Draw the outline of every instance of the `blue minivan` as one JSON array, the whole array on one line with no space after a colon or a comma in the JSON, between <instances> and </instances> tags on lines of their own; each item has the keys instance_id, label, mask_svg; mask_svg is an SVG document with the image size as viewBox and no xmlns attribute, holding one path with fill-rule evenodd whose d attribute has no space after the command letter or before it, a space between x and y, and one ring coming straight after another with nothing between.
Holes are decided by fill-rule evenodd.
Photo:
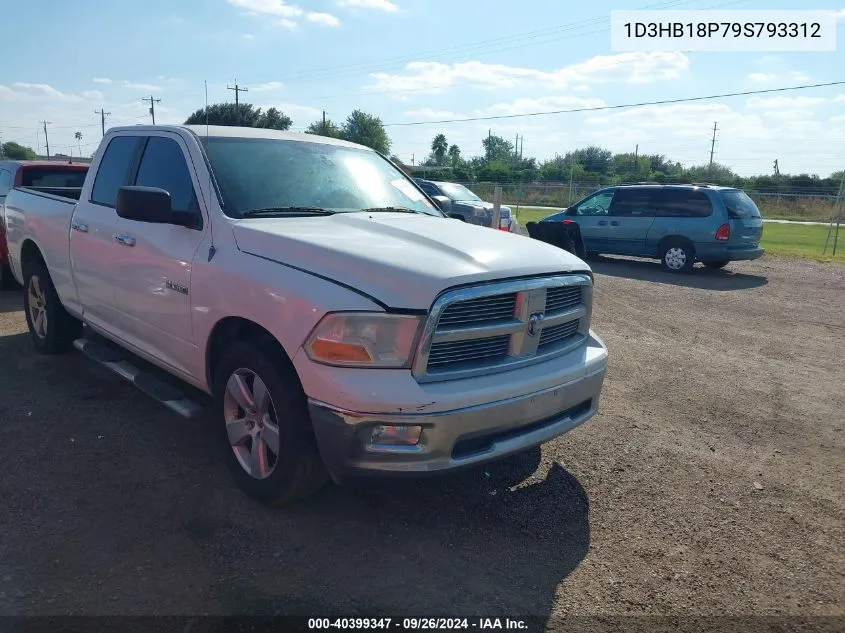
<instances>
[{"instance_id":1,"label":"blue minivan","mask_svg":"<svg viewBox=\"0 0 845 633\"><path fill-rule=\"evenodd\" d=\"M757 259L765 253L759 245L762 233L762 219L760 211L752 199L740 189L708 185L624 185L602 189L564 210L544 218L541 222L573 222L578 223L588 255L617 254L660 259L665 270L672 272L689 272L697 260L712 269L722 268L732 261Z\"/></svg>"}]
</instances>

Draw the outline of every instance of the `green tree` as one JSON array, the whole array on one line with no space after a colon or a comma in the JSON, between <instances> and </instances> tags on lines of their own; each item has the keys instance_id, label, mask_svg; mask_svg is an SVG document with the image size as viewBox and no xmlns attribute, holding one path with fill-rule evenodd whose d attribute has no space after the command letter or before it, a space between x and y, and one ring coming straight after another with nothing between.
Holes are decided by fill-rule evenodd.
<instances>
[{"instance_id":1,"label":"green tree","mask_svg":"<svg viewBox=\"0 0 845 633\"><path fill-rule=\"evenodd\" d=\"M513 162L514 152L514 145L503 138L495 135L489 135L481 141L485 151L485 160L489 162L496 161L501 161L509 163Z\"/></svg>"},{"instance_id":2,"label":"green tree","mask_svg":"<svg viewBox=\"0 0 845 633\"><path fill-rule=\"evenodd\" d=\"M207 121L209 125L253 127L281 130L288 130L292 124L292 119L275 108L270 108L266 111L246 103L240 103L237 110L234 103L219 103L208 106L207 118L205 108L197 109L184 123L190 125L202 125Z\"/></svg>"},{"instance_id":3,"label":"green tree","mask_svg":"<svg viewBox=\"0 0 845 633\"><path fill-rule=\"evenodd\" d=\"M342 139L342 132L340 128L330 120L322 120L322 119L310 124L306 130L306 133L311 134L334 138Z\"/></svg>"},{"instance_id":4,"label":"green tree","mask_svg":"<svg viewBox=\"0 0 845 633\"><path fill-rule=\"evenodd\" d=\"M3 144L2 147L2 156L8 159L19 160L35 160L37 157L36 153L29 147L23 146L15 142L10 141Z\"/></svg>"},{"instance_id":5,"label":"green tree","mask_svg":"<svg viewBox=\"0 0 845 633\"><path fill-rule=\"evenodd\" d=\"M435 164L440 165L444 164L448 149L448 143L444 134L440 133L435 136L431 145L432 154Z\"/></svg>"},{"instance_id":6,"label":"green tree","mask_svg":"<svg viewBox=\"0 0 845 633\"><path fill-rule=\"evenodd\" d=\"M454 144L448 147L448 153L449 161L452 167L458 167L461 162L461 149L456 145Z\"/></svg>"},{"instance_id":7,"label":"green tree","mask_svg":"<svg viewBox=\"0 0 845 633\"><path fill-rule=\"evenodd\" d=\"M389 155L391 143L380 118L366 113L360 110L355 110L348 117L342 127L342 136L345 140L367 146L384 155Z\"/></svg>"}]
</instances>

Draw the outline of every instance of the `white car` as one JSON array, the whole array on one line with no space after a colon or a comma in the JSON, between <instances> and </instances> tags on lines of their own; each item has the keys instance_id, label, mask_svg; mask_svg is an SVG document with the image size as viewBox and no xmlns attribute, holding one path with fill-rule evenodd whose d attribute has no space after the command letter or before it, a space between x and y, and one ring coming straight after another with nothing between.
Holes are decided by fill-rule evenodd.
<instances>
[{"instance_id":1,"label":"white car","mask_svg":"<svg viewBox=\"0 0 845 633\"><path fill-rule=\"evenodd\" d=\"M323 137L251 128L171 126L136 126L110 129L94 157L78 201L24 188L13 189L6 200L6 225L12 274L25 286L25 315L36 351L50 355L76 347L184 417L198 414L202 403L188 398L167 374L210 395L221 444L235 479L246 493L265 502L287 503L313 492L331 477L340 482L356 475L406 475L448 471L534 447L583 423L596 413L606 369L607 348L590 329L593 281L589 266L572 254L531 239L446 218L398 168L369 148ZM143 371L140 357L159 369Z\"/></svg>"}]
</instances>

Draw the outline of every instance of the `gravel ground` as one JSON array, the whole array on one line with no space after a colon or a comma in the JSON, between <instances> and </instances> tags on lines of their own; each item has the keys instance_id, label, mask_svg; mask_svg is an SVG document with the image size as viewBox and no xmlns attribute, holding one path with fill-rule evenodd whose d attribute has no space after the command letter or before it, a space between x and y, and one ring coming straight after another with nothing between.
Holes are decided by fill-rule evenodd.
<instances>
[{"instance_id":1,"label":"gravel ground","mask_svg":"<svg viewBox=\"0 0 845 633\"><path fill-rule=\"evenodd\" d=\"M79 355L42 359L31 351L18 293L0 293L0 614L350 614L375 611L438 616L459 614L536 615L552 627L564 615L842 616L845 590L843 453L845 415L845 267L773 258L677 277L662 272L656 263L605 258L598 262L594 326L610 347L611 361L599 415L584 426L527 454L448 478L353 488L330 487L315 498L289 509L269 510L248 500L231 484L207 425L182 420Z\"/></svg>"}]
</instances>

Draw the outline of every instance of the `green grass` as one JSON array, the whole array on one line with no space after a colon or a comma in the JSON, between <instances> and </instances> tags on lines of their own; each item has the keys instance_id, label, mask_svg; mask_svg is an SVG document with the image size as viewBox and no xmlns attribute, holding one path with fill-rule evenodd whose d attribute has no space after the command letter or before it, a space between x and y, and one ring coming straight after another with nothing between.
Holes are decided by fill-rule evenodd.
<instances>
[{"instance_id":1,"label":"green grass","mask_svg":"<svg viewBox=\"0 0 845 633\"><path fill-rule=\"evenodd\" d=\"M761 244L768 254L779 256L787 256L811 259L823 262L834 261L845 265L845 226L840 227L840 231L836 257L831 257L833 235L828 246L827 255L822 255L829 230L827 226L765 223ZM555 211L533 207L520 207L517 217L522 228L529 221L538 221Z\"/></svg>"},{"instance_id":2,"label":"green grass","mask_svg":"<svg viewBox=\"0 0 845 633\"><path fill-rule=\"evenodd\" d=\"M828 246L826 255L822 255L829 230L827 226L803 225L794 225L767 223L764 225L761 246L767 250L767 254L806 258L826 262L834 261L845 265L845 227L840 227L840 231L836 257L831 257L833 235Z\"/></svg>"}]
</instances>

